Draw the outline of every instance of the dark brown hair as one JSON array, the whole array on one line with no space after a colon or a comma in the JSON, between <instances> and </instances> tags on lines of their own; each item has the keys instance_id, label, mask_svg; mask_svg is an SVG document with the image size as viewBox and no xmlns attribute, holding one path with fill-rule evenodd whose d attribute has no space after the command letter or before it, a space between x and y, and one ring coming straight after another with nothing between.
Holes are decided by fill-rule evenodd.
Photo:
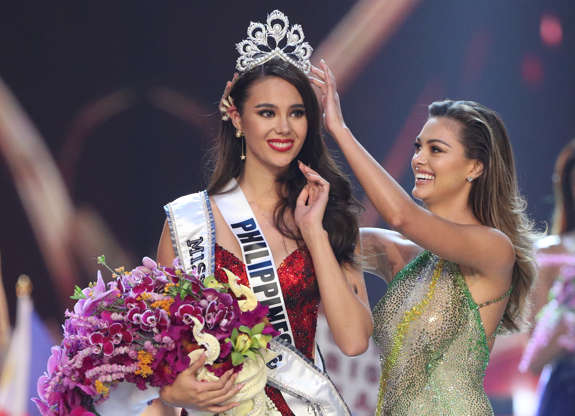
<instances>
[{"instance_id":1,"label":"dark brown hair","mask_svg":"<svg viewBox=\"0 0 575 416\"><path fill-rule=\"evenodd\" d=\"M288 168L277 180L280 199L274 211L274 222L279 231L287 237L302 243L302 238L298 231L291 229L286 222L286 215L295 209L297 197L307 182L296 162L300 160L318 172L330 185L329 199L322 224L328 233L330 242L336 257L340 263L353 263L353 253L358 236L357 208L358 204L352 195L351 184L331 156L321 134L321 111L315 94L307 77L304 73L288 62L275 58L244 73L237 79L229 93L241 114L251 86L256 81L265 77L274 76L285 80L294 86L302 97L308 124L307 135L299 155L290 163ZM219 133L211 152L212 172L207 191L211 194L218 194L231 178L237 178L243 170L243 162L240 158L242 142L235 137L235 129L230 121L222 121Z\"/></svg>"},{"instance_id":2,"label":"dark brown hair","mask_svg":"<svg viewBox=\"0 0 575 416\"><path fill-rule=\"evenodd\" d=\"M575 230L575 196L573 193L573 171L575 168L575 140L571 140L561 151L556 160L553 178L554 187L555 205L552 227L552 233L557 235L566 233Z\"/></svg>"},{"instance_id":3,"label":"dark brown hair","mask_svg":"<svg viewBox=\"0 0 575 416\"><path fill-rule=\"evenodd\" d=\"M502 326L508 330L518 330L522 321L528 292L536 275L536 266L534 258L534 242L536 234L533 230L533 224L526 215L526 201L520 194L517 181L514 160L510 141L503 122L494 111L473 101L458 101L446 100L430 104L428 111L430 117L446 117L458 121L462 127L461 140L468 158L481 161L483 165L483 172L473 183L469 198L469 203L477 219L484 225L498 229L509 237L514 247L516 258L512 278L512 291L502 319Z\"/></svg>"}]
</instances>

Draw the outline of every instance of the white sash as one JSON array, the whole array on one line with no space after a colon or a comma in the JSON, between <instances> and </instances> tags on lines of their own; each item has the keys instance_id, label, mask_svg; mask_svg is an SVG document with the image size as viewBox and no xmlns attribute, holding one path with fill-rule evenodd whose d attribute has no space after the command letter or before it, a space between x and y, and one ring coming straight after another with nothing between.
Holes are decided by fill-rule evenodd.
<instances>
[{"instance_id":1,"label":"white sash","mask_svg":"<svg viewBox=\"0 0 575 416\"><path fill-rule=\"evenodd\" d=\"M183 269L189 274L195 269L201 279L214 274L215 267L214 263L215 253L215 226L210 203L206 190L193 194L183 196L164 206L170 231L173 246L176 254L179 258Z\"/></svg>"},{"instance_id":2,"label":"white sash","mask_svg":"<svg viewBox=\"0 0 575 416\"><path fill-rule=\"evenodd\" d=\"M295 346L293 335L277 271L271 250L244 194L234 178L224 188L222 193L212 196L226 222L235 236L241 248L249 283L259 302L269 307L268 318L276 330L281 334L278 336L290 344Z\"/></svg>"},{"instance_id":3,"label":"white sash","mask_svg":"<svg viewBox=\"0 0 575 416\"><path fill-rule=\"evenodd\" d=\"M268 383L280 391L293 413L297 416L307 415L324 416L350 416L351 412L342 398L336 387L326 373L318 368L294 347L277 337L271 340L269 348L279 355L267 363Z\"/></svg>"},{"instance_id":4,"label":"white sash","mask_svg":"<svg viewBox=\"0 0 575 416\"><path fill-rule=\"evenodd\" d=\"M291 410L297 416L349 416L350 412L333 383L324 371L318 350L316 349L316 367L293 346L293 336L273 258L246 199L236 181L232 180L225 189L235 187L234 191L213 196L221 213L238 240L244 256L244 262L251 287L260 301L268 305L280 329L275 326L282 334L270 343L270 348L279 355L267 363L268 383L279 389ZM179 257L184 270L188 272L196 268L202 277L213 275L215 266L215 227L210 202L206 191L182 197L165 206L175 252ZM265 286L271 282L277 282L277 288L271 285ZM254 290L259 285L260 291Z\"/></svg>"}]
</instances>

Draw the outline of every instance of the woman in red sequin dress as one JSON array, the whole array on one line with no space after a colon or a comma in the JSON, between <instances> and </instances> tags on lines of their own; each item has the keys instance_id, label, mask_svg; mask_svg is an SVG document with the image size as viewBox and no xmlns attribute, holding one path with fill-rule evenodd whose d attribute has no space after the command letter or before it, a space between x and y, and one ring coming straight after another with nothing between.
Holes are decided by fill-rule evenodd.
<instances>
[{"instance_id":1,"label":"woman in red sequin dress","mask_svg":"<svg viewBox=\"0 0 575 416\"><path fill-rule=\"evenodd\" d=\"M366 351L372 328L372 321L361 271L354 264L354 251L358 235L358 230L350 184L338 168L329 154L320 133L321 121L319 104L307 76L289 62L275 58L242 74L227 86L224 98L231 97L233 105L222 122L213 153L214 167L207 191L210 196L218 194L232 178L236 179L250 206L273 254L297 349L310 360L314 360L316 320L320 300L336 343L343 352L351 356ZM161 390L162 401L171 405L220 413L233 407L234 403L224 404L242 387L234 385L235 377L227 373L217 382L197 382L195 372L204 362L199 360L179 375L174 384ZM239 244L211 197L216 233L215 264L216 279L224 280L222 266L240 276L242 284L248 284ZM160 263L170 264L175 256L171 241L169 227L165 224L157 253ZM293 414L278 390L268 387L267 393L283 416Z\"/></svg>"}]
</instances>

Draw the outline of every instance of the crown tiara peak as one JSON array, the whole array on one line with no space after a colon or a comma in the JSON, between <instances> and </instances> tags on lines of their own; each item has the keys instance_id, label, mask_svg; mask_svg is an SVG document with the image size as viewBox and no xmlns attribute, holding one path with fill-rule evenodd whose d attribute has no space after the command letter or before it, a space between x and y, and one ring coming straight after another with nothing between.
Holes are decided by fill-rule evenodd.
<instances>
[{"instance_id":1,"label":"crown tiara peak","mask_svg":"<svg viewBox=\"0 0 575 416\"><path fill-rule=\"evenodd\" d=\"M236 64L236 69L241 73L245 72L272 59L277 57L292 64L307 74L311 67L310 59L313 49L308 42L304 42L305 37L301 25L297 24L290 28L288 17L278 9L268 14L266 23L251 22L247 30L247 38L236 44L236 48L239 54Z\"/></svg>"}]
</instances>

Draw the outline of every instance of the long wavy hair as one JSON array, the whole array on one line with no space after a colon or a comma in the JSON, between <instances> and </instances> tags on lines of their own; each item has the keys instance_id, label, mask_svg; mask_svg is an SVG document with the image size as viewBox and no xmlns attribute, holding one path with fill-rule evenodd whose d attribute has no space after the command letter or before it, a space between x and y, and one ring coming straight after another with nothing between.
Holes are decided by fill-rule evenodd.
<instances>
[{"instance_id":1,"label":"long wavy hair","mask_svg":"<svg viewBox=\"0 0 575 416\"><path fill-rule=\"evenodd\" d=\"M498 229L509 237L515 250L516 257L512 277L512 291L502 319L502 327L511 331L520 329L527 304L527 295L537 272L534 253L534 242L536 238L532 223L525 213L526 202L519 192L511 144L503 122L494 111L473 101L458 101L446 100L432 103L428 108L429 117L446 117L458 121L462 127L461 138L467 158L481 161L484 168L482 173L473 183L469 198L469 203L476 218L484 225Z\"/></svg>"},{"instance_id":2,"label":"long wavy hair","mask_svg":"<svg viewBox=\"0 0 575 416\"><path fill-rule=\"evenodd\" d=\"M575 230L575 197L573 190L575 185L574 181L575 157L575 139L569 142L562 150L557 157L553 178L555 203L551 232L558 235L573 231Z\"/></svg>"},{"instance_id":3,"label":"long wavy hair","mask_svg":"<svg viewBox=\"0 0 575 416\"><path fill-rule=\"evenodd\" d=\"M280 59L275 58L244 73L235 82L230 92L232 98L241 116L251 87L257 80L270 76L278 77L290 83L297 89L303 100L308 126L307 134L302 149L283 174L276 179L280 199L274 211L274 224L284 236L297 241L301 245L303 241L300 232L291 228L286 221L286 215L291 215L295 209L297 197L307 182L296 162L300 160L318 172L330 185L329 199L323 221L323 225L329 236L330 242L336 257L340 263L354 263L353 251L359 234L357 216L358 202L353 198L350 181L343 173L330 154L321 134L321 112L317 98L306 75L294 66ZM207 189L209 194L220 193L229 180L238 177L242 172L245 163L240 159L242 142L235 137L235 129L231 121L222 121L220 131L210 152L211 175Z\"/></svg>"}]
</instances>

